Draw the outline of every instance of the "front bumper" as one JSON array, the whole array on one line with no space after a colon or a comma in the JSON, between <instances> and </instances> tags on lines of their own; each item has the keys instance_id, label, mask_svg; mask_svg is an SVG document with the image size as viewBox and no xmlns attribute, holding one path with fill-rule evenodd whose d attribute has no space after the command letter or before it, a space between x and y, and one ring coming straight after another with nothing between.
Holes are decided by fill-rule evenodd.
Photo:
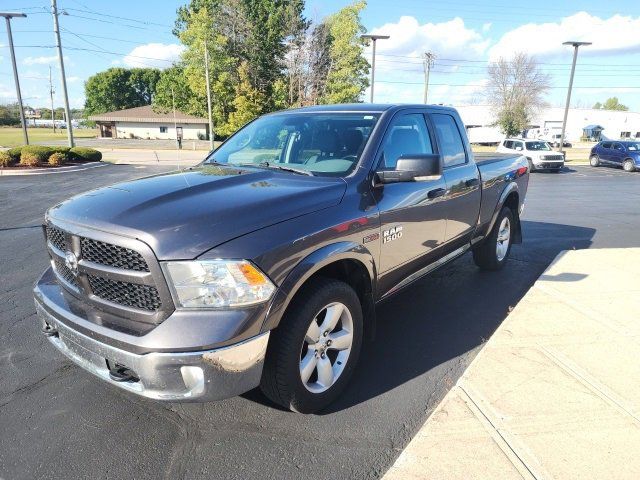
<instances>
[{"instance_id":1,"label":"front bumper","mask_svg":"<svg viewBox=\"0 0 640 480\"><path fill-rule=\"evenodd\" d=\"M117 387L148 398L167 401L203 401L220 400L241 394L259 385L270 332L265 332L234 344L214 349L191 351L166 351L135 353L104 342L97 338L94 332L88 331L84 333L70 326L78 323L77 312L62 308L65 304L54 304L43 292L47 290L36 287L35 304L43 332L54 347L82 368ZM118 369L127 371L127 376L113 375Z\"/></svg>"}]
</instances>

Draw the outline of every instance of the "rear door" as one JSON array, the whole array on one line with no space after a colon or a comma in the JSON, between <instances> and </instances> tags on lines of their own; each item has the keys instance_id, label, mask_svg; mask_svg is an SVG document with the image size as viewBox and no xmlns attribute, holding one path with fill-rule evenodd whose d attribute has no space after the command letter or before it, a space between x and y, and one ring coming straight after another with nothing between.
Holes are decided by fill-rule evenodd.
<instances>
[{"instance_id":1,"label":"rear door","mask_svg":"<svg viewBox=\"0 0 640 480\"><path fill-rule=\"evenodd\" d=\"M611 162L612 154L612 149L611 151L612 143L610 142L603 142L598 150L599 159L605 163L609 163Z\"/></svg>"},{"instance_id":2,"label":"rear door","mask_svg":"<svg viewBox=\"0 0 640 480\"><path fill-rule=\"evenodd\" d=\"M622 165L623 160L626 154L624 146L621 143L617 142L612 145L611 156L611 160L614 164L618 165Z\"/></svg>"},{"instance_id":3,"label":"rear door","mask_svg":"<svg viewBox=\"0 0 640 480\"><path fill-rule=\"evenodd\" d=\"M443 160L444 168L444 174L447 190L446 200L447 210L447 224L445 236L445 242L450 243L450 249L454 249L470 240L476 226L479 213L481 198L479 170L472 159L469 145L463 135L464 128L456 117L448 113L431 113L430 117L433 124L438 146L438 150Z\"/></svg>"},{"instance_id":4,"label":"rear door","mask_svg":"<svg viewBox=\"0 0 640 480\"><path fill-rule=\"evenodd\" d=\"M419 181L394 183L377 186L374 191L381 218L380 289L381 293L387 291L404 278L428 263L429 254L444 242L447 212L445 201L446 184L443 176L436 179L427 179ZM376 158L376 170L394 170L398 159L403 155L435 153L433 135L429 130L423 112L416 109L397 113L389 124Z\"/></svg>"}]
</instances>

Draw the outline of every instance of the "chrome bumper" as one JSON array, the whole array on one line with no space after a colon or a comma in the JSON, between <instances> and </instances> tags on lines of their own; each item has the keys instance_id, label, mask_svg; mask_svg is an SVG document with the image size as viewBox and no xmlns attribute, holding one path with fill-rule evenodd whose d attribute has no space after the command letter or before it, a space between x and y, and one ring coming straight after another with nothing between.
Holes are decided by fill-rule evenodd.
<instances>
[{"instance_id":1,"label":"chrome bumper","mask_svg":"<svg viewBox=\"0 0 640 480\"><path fill-rule=\"evenodd\" d=\"M266 332L243 342L223 348L205 351L177 353L150 353L139 355L102 343L70 328L48 311L36 299L35 304L44 332L53 346L85 370L116 386L144 397L166 401L203 401L218 400L239 395L259 385L270 332ZM125 367L134 377L129 379L115 376L108 365Z\"/></svg>"}]
</instances>

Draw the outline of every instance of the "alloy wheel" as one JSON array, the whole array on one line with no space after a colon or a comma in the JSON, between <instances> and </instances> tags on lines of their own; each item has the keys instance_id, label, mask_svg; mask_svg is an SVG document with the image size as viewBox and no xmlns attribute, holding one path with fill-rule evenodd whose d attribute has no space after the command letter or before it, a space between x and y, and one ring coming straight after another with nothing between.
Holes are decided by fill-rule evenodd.
<instances>
[{"instance_id":1,"label":"alloy wheel","mask_svg":"<svg viewBox=\"0 0 640 480\"><path fill-rule=\"evenodd\" d=\"M506 257L509 247L510 243L511 231L511 226L509 218L505 217L502 221L500 225L497 237L496 250L496 256L498 261L502 261Z\"/></svg>"}]
</instances>

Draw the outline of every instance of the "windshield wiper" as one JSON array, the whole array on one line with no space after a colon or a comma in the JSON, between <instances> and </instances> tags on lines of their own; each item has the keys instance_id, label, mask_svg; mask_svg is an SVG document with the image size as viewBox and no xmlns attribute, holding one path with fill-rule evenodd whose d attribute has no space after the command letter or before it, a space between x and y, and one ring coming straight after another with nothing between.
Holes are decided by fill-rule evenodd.
<instances>
[{"instance_id":1,"label":"windshield wiper","mask_svg":"<svg viewBox=\"0 0 640 480\"><path fill-rule=\"evenodd\" d=\"M247 163L239 164L236 166L257 167L275 169L282 171L285 171L302 175L311 176L316 176L312 172L305 170L292 167L287 167L279 165L275 165L265 161L258 164L251 163Z\"/></svg>"}]
</instances>

